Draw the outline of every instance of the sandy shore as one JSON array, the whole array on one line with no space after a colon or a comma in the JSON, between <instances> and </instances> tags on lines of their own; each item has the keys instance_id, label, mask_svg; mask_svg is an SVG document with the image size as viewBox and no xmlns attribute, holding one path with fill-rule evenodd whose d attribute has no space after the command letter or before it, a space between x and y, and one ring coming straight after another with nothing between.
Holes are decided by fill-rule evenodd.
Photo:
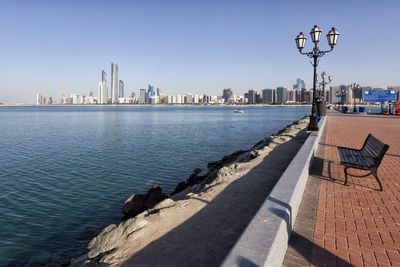
<instances>
[{"instance_id":1,"label":"sandy shore","mask_svg":"<svg viewBox=\"0 0 400 267\"><path fill-rule=\"evenodd\" d=\"M277 135L269 137L255 147L250 151L240 155L236 160L220 169L200 184L193 186L174 196L159 203L156 207L118 225L112 225L106 228L91 242L89 256L93 258L88 260L85 256L74 262L73 266L90 266L97 264L104 266L216 266L220 264L270 192L281 175L306 139L305 129L308 123L308 117L292 125L287 127Z\"/></svg>"}]
</instances>

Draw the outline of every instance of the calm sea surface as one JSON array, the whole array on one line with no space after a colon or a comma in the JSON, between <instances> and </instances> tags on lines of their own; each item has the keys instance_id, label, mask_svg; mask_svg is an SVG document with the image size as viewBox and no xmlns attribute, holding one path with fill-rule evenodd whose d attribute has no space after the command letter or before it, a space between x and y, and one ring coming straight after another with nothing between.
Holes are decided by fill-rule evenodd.
<instances>
[{"instance_id":1,"label":"calm sea surface","mask_svg":"<svg viewBox=\"0 0 400 267\"><path fill-rule=\"evenodd\" d=\"M310 112L310 107L242 107L244 114L232 113L238 107L186 106L173 107L163 106L124 106L40 107L0 107L0 265L23 265L31 259L46 258L57 252L73 254L85 247L90 239L103 227L120 219L122 204L129 195L147 191L153 183L159 184L167 194L173 191L177 183L187 178L195 167L205 168L207 162L216 160L239 149L248 149L257 141L274 133Z\"/></svg>"}]
</instances>

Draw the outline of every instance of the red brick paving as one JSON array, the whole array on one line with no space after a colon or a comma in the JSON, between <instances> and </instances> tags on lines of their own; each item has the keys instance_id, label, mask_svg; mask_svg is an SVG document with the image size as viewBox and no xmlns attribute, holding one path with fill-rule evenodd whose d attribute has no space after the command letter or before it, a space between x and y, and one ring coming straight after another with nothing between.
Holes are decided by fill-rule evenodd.
<instances>
[{"instance_id":1,"label":"red brick paving","mask_svg":"<svg viewBox=\"0 0 400 267\"><path fill-rule=\"evenodd\" d=\"M310 266L400 266L400 119L386 116L366 116L329 112L327 118L325 141L322 137L320 146L324 147L324 165L321 177L313 241L314 245L311 253ZM344 186L344 168L339 165L340 159L336 146L350 147L360 149L369 132L390 146L378 170L378 175L383 187L383 192L375 191L380 187L372 175L362 178L349 177L348 186ZM358 170L350 169L351 173L360 175L366 173Z\"/></svg>"}]
</instances>

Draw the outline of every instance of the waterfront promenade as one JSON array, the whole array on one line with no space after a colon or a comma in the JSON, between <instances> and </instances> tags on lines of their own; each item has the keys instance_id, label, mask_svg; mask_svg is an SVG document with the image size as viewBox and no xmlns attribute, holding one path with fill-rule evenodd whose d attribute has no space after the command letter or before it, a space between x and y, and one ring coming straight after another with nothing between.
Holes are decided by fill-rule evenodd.
<instances>
[{"instance_id":1,"label":"waterfront promenade","mask_svg":"<svg viewBox=\"0 0 400 267\"><path fill-rule=\"evenodd\" d=\"M313 161L313 165L307 186L285 258L283 266L349 266L400 266L400 127L400 117L358 114L343 114L336 111L329 111L326 125ZM340 161L337 147L341 146L360 149L369 132L390 146L378 170L378 175L383 186L383 192L377 191L379 185L372 175L365 178L357 178L349 176L348 186L344 186L344 167L339 165ZM350 173L358 175L366 173L351 168Z\"/></svg>"}]
</instances>

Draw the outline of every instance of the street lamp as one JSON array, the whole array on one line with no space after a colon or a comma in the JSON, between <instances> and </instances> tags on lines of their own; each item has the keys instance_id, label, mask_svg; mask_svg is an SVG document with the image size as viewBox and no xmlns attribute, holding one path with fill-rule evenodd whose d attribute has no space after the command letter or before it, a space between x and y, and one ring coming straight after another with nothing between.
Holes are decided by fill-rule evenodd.
<instances>
[{"instance_id":1,"label":"street lamp","mask_svg":"<svg viewBox=\"0 0 400 267\"><path fill-rule=\"evenodd\" d=\"M321 100L324 101L325 101L325 85L329 84L332 81L333 77L334 76L327 76L326 72L325 71L321 73L322 82L318 83L321 85L322 85L322 90L321 94L322 94ZM328 78L327 80L326 82L326 78Z\"/></svg>"},{"instance_id":2,"label":"street lamp","mask_svg":"<svg viewBox=\"0 0 400 267\"><path fill-rule=\"evenodd\" d=\"M359 94L360 94L360 88L361 88L359 84L354 83L354 84L351 85L352 89L353 101L354 102L353 111L355 113L357 112L356 103L356 99Z\"/></svg>"},{"instance_id":3,"label":"street lamp","mask_svg":"<svg viewBox=\"0 0 400 267\"><path fill-rule=\"evenodd\" d=\"M300 53L314 59L313 65L314 69L313 82L313 93L312 112L310 118L310 122L307 130L314 131L319 131L318 125L317 118L316 112L317 114L316 99L316 70L318 63L318 58L322 57L325 54L332 51L338 40L339 32L333 28L328 32L327 36L328 44L330 45L331 49L327 51L320 51L317 45L320 40L321 35L322 31L316 24L310 33L312 40L315 45L312 52L305 53L301 52L305 45L307 37L301 32L295 39L297 47Z\"/></svg>"}]
</instances>

